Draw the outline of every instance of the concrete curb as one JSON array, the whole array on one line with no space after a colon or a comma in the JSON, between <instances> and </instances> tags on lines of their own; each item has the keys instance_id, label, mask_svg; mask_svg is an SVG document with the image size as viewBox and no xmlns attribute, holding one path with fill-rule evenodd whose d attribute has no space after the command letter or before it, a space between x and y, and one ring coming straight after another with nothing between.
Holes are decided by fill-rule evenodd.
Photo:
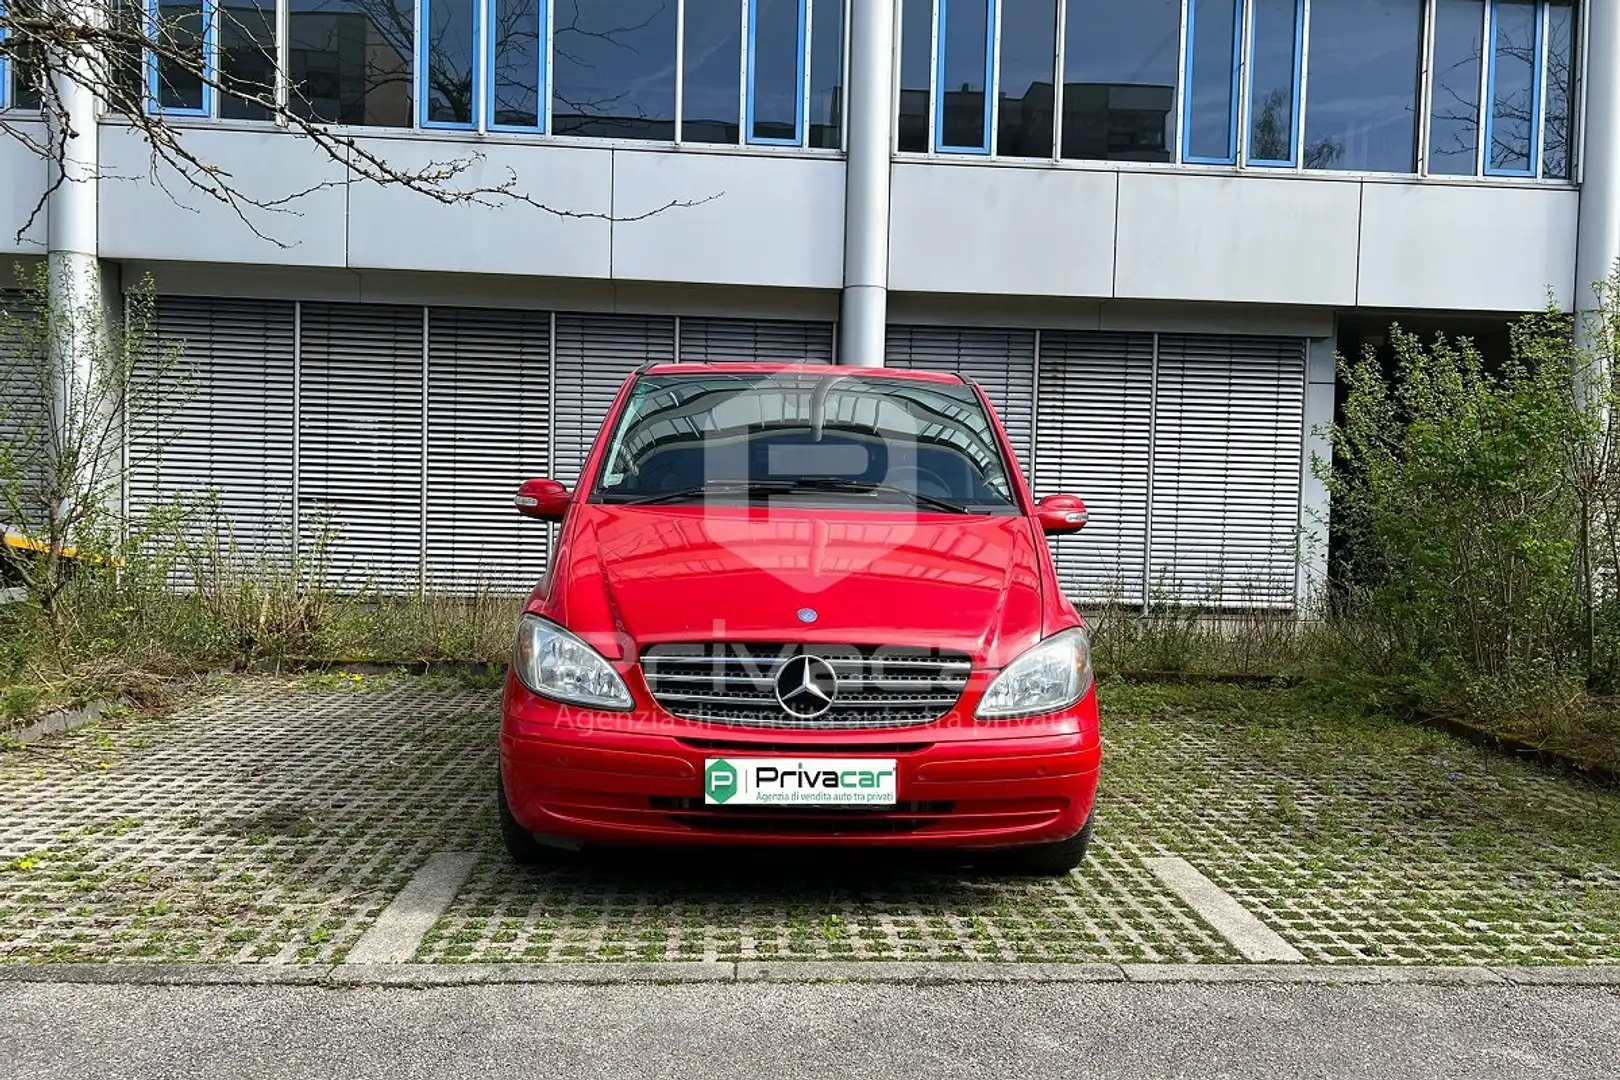
<instances>
[{"instance_id":1,"label":"concrete curb","mask_svg":"<svg viewBox=\"0 0 1620 1080\"><path fill-rule=\"evenodd\" d=\"M1186 965L953 962L769 961L700 961L653 963L628 962L513 964L196 965L188 964L104 964L0 965L0 983L40 983L163 986L222 986L425 987L518 984L587 985L676 984L841 983L923 985L1083 983L1184 984L1238 983L1277 985L1420 985L1454 987L1620 987L1620 965L1577 967L1356 966L1285 964Z\"/></svg>"}]
</instances>

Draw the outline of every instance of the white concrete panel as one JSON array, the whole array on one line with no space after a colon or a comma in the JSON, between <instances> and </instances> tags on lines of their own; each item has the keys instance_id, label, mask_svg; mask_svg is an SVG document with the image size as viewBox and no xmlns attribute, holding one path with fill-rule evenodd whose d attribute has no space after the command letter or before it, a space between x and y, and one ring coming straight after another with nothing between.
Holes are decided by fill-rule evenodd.
<instances>
[{"instance_id":1,"label":"white concrete panel","mask_svg":"<svg viewBox=\"0 0 1620 1080\"><path fill-rule=\"evenodd\" d=\"M47 170L44 158L33 152L16 136L0 133L0 254L41 254L46 248L46 222L43 210L23 229L47 183ZM16 124L19 133L27 137L43 140L45 136L43 125ZM9 285L9 269L0 281Z\"/></svg>"},{"instance_id":2,"label":"white concrete panel","mask_svg":"<svg viewBox=\"0 0 1620 1080\"><path fill-rule=\"evenodd\" d=\"M613 277L620 279L836 289L842 281L844 166L838 159L619 149L614 154ZM642 220L630 220L674 201L699 204L672 207Z\"/></svg>"},{"instance_id":3,"label":"white concrete panel","mask_svg":"<svg viewBox=\"0 0 1620 1080\"><path fill-rule=\"evenodd\" d=\"M1120 172L1115 289L1117 297L1318 305L1349 305L1355 301L1359 182L1335 179Z\"/></svg>"},{"instance_id":4,"label":"white concrete panel","mask_svg":"<svg viewBox=\"0 0 1620 1080\"><path fill-rule=\"evenodd\" d=\"M1367 183L1364 189L1358 302L1363 306L1498 311L1538 310L1546 306L1549 288L1561 306L1570 304L1573 288L1579 196L1573 189L1472 185L1428 183Z\"/></svg>"},{"instance_id":5,"label":"white concrete panel","mask_svg":"<svg viewBox=\"0 0 1620 1080\"><path fill-rule=\"evenodd\" d=\"M99 217L99 254L104 258L312 266L343 266L344 224L347 197L345 167L309 141L284 132L201 127L183 129L180 139L188 154L222 174L216 183L259 203L291 200L272 210L241 204L241 212L197 189L167 163L154 166L151 150L139 134L124 125L101 125L101 201Z\"/></svg>"},{"instance_id":6,"label":"white concrete panel","mask_svg":"<svg viewBox=\"0 0 1620 1080\"><path fill-rule=\"evenodd\" d=\"M894 165L889 288L908 291L1029 296L1107 297L1113 294L1116 173L1070 169L979 166L967 164L902 162Z\"/></svg>"},{"instance_id":7,"label":"white concrete panel","mask_svg":"<svg viewBox=\"0 0 1620 1080\"><path fill-rule=\"evenodd\" d=\"M448 205L408 188L355 182L350 203L348 265L353 268L444 271L595 278L609 276L612 155L610 150L548 144L492 143L416 137L363 139L357 144L385 159L393 168L408 171L471 158L471 164L443 186L456 192L493 191L518 176L515 190L539 206L496 195L481 196L477 201Z\"/></svg>"}]
</instances>

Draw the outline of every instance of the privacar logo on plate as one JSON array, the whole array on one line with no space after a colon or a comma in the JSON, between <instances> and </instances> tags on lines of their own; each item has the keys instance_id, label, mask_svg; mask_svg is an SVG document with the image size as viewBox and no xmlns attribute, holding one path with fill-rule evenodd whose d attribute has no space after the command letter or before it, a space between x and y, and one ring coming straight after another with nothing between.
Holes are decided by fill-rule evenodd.
<instances>
[{"instance_id":1,"label":"privacar logo on plate","mask_svg":"<svg viewBox=\"0 0 1620 1080\"><path fill-rule=\"evenodd\" d=\"M705 802L710 805L786 805L875 806L894 805L897 800L897 768L895 759L808 759L750 758L741 760L707 759L704 771Z\"/></svg>"}]
</instances>

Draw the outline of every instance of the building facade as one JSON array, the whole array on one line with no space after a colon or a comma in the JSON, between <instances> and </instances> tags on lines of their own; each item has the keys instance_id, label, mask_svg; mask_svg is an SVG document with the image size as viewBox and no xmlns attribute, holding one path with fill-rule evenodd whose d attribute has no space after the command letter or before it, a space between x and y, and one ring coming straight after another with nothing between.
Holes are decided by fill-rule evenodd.
<instances>
[{"instance_id":1,"label":"building facade","mask_svg":"<svg viewBox=\"0 0 1620 1080\"><path fill-rule=\"evenodd\" d=\"M196 380L175 428L129 480L128 505L136 511L181 490L217 489L243 541L271 550L338 532L328 572L341 584L525 587L542 568L548 536L509 510L514 484L531 475L573 481L607 403L626 374L643 361L760 358L955 368L977 377L1001 409L1037 493L1075 492L1092 507L1091 527L1054 543L1061 575L1079 600L1136 603L1160 595L1198 602L1292 608L1321 580L1326 493L1310 471L1334 412L1334 352L1375 344L1389 323L1491 336L1520 311L1583 306L1620 251L1620 0L414 0L146 0L222 78L284 94L295 114L339 126L349 148L408 172L451 159L471 162L454 184L513 184L540 206L496 198L458 205L362 179L255 106L150 58L126 65L193 154L258 204L225 205L160 165L130 126L71 96L92 132L43 212L22 228L49 181L47 164L18 141L0 139L0 257L73 259L111 292L154 281L161 334L182 341ZM0 70L0 104L19 131L36 124L38 94L15 61Z\"/></svg>"}]
</instances>

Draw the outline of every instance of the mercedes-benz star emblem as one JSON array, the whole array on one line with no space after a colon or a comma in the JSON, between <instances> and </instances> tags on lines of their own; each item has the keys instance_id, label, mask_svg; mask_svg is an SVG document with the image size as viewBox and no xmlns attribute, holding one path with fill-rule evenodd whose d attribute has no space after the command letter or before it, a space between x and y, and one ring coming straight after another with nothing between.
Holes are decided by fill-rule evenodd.
<instances>
[{"instance_id":1,"label":"mercedes-benz star emblem","mask_svg":"<svg viewBox=\"0 0 1620 1080\"><path fill-rule=\"evenodd\" d=\"M779 668L775 682L776 697L784 710L793 717L800 719L813 719L827 712L831 707L837 691L837 677L830 664L819 656L800 655L789 659Z\"/></svg>"},{"instance_id":2,"label":"mercedes-benz star emblem","mask_svg":"<svg viewBox=\"0 0 1620 1080\"><path fill-rule=\"evenodd\" d=\"M807 624L815 622L819 616L817 610L807 607L798 610L797 616L800 621Z\"/></svg>"}]
</instances>

